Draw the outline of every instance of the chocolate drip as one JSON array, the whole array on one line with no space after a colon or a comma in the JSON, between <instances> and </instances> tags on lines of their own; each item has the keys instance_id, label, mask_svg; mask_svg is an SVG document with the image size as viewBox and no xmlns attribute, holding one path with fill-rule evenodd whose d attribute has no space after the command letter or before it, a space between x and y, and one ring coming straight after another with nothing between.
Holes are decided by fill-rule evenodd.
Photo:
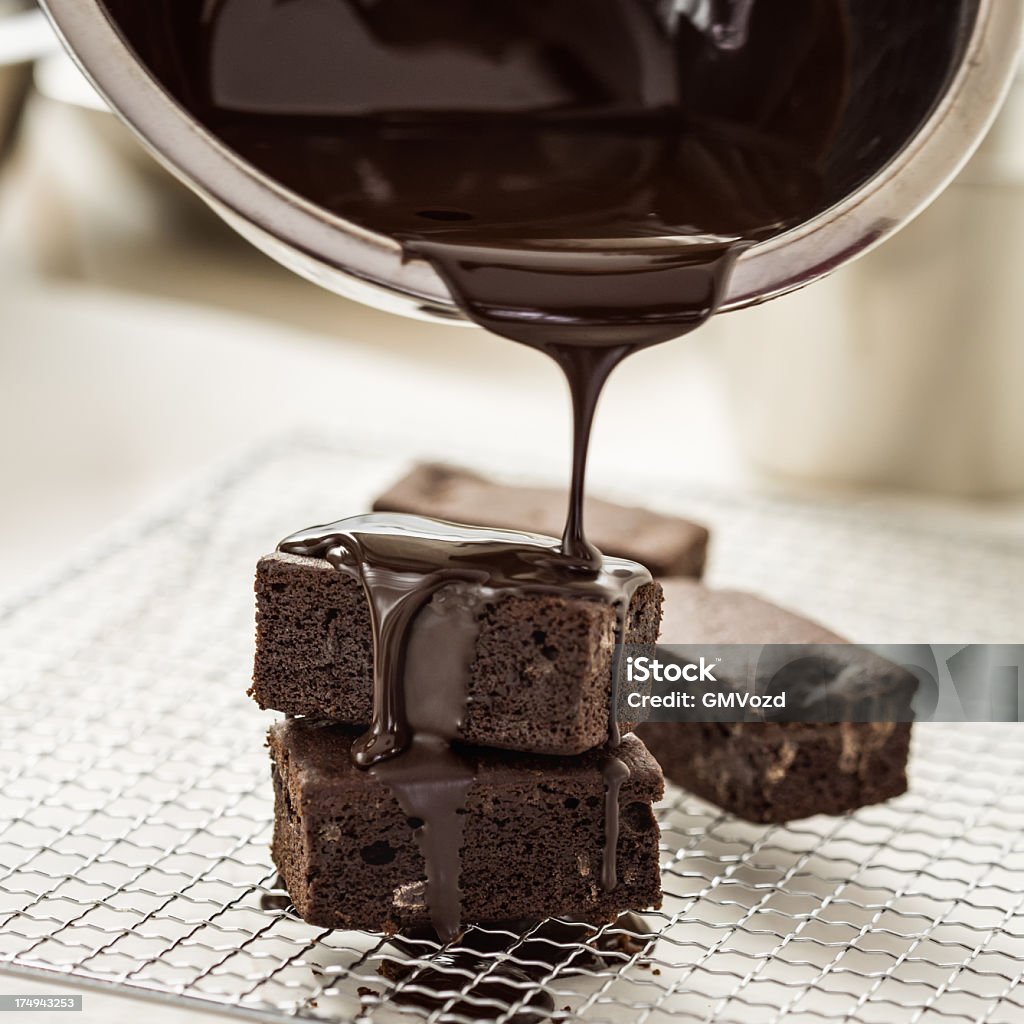
<instances>
[{"instance_id":1,"label":"chocolate drip","mask_svg":"<svg viewBox=\"0 0 1024 1024\"><path fill-rule=\"evenodd\" d=\"M610 753L602 767L606 787L605 806L605 837L602 864L601 885L607 891L612 891L617 885L617 850L619 831L619 796L622 786L630 777L630 770L624 762Z\"/></svg>"},{"instance_id":2,"label":"chocolate drip","mask_svg":"<svg viewBox=\"0 0 1024 1024\"><path fill-rule=\"evenodd\" d=\"M413 734L435 736L450 740L457 738L466 709L467 685L482 617L488 603L498 595L494 588L480 584L455 582L441 586L415 619L408 637L403 686L407 722Z\"/></svg>"},{"instance_id":3,"label":"chocolate drip","mask_svg":"<svg viewBox=\"0 0 1024 1024\"><path fill-rule=\"evenodd\" d=\"M624 559L605 558L596 567L584 569L565 556L553 539L519 532L456 525L398 513L374 513L299 532L281 542L280 552L323 559L360 580L369 603L374 641L374 720L370 731L354 748L354 759L363 768L406 750L416 730L448 740L456 737L464 705L469 663L478 628L474 609L504 593L568 594L604 602L617 609L620 642L627 608L635 590L652 578L643 567ZM407 653L410 640L421 624L452 645L438 666L419 664L407 671ZM447 716L440 721L414 716L429 714L425 709L435 683L446 691ZM409 687L419 678L420 701L409 701ZM426 624L421 614L429 603L432 607ZM436 596L444 588L448 594L439 601Z\"/></svg>"},{"instance_id":4,"label":"chocolate drip","mask_svg":"<svg viewBox=\"0 0 1024 1024\"><path fill-rule=\"evenodd\" d=\"M587 460L593 423L599 398L610 373L629 353L629 347L622 346L596 351L586 347L565 346L552 349L551 353L564 373L569 387L573 413L573 449L569 504L562 540L562 550L567 556L584 565L593 565L600 561L600 553L587 542L584 531L583 511Z\"/></svg>"},{"instance_id":5,"label":"chocolate drip","mask_svg":"<svg viewBox=\"0 0 1024 1024\"><path fill-rule=\"evenodd\" d=\"M416 837L427 868L425 896L433 927L445 942L456 936L461 928L461 901L460 874L465 802L475 777L474 772L443 739L423 734L416 736L402 755L379 761L370 771L391 789L416 831Z\"/></svg>"},{"instance_id":6,"label":"chocolate drip","mask_svg":"<svg viewBox=\"0 0 1024 1024\"><path fill-rule=\"evenodd\" d=\"M619 796L622 786L630 777L630 768L620 759L610 754L602 767L606 787L605 800L605 838L602 855L601 884L606 891L612 891L617 885L617 850L619 830ZM608 747L615 750L621 743L622 737L618 714L619 708L619 687L628 605L620 602L617 606L616 648L612 667Z\"/></svg>"}]
</instances>

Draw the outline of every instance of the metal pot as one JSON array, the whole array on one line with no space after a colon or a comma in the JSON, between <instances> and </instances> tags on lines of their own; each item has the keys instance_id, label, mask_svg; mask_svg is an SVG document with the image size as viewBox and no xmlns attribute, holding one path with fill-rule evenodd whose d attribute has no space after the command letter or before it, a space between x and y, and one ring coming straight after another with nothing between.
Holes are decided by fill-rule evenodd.
<instances>
[{"instance_id":1,"label":"metal pot","mask_svg":"<svg viewBox=\"0 0 1024 1024\"><path fill-rule=\"evenodd\" d=\"M1024 0L853 0L849 8L854 40L854 84L851 107L840 133L846 147L846 178L833 181L834 203L817 217L743 255L732 278L725 309L751 305L810 283L878 244L919 212L954 176L991 123L1011 76L1020 32ZM423 260L404 260L396 242L328 214L277 185L232 153L177 105L139 61L110 16L109 5L95 0L42 0L56 28L98 90L164 163L245 236L281 263L329 289L381 308L430 319L462 319L438 274Z\"/></svg>"}]
</instances>

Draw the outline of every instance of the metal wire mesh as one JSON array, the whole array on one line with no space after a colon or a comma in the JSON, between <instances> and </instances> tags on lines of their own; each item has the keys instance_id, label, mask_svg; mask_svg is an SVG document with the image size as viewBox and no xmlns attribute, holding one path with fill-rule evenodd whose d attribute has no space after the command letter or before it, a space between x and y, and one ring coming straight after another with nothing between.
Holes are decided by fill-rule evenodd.
<instances>
[{"instance_id":1,"label":"metal wire mesh","mask_svg":"<svg viewBox=\"0 0 1024 1024\"><path fill-rule=\"evenodd\" d=\"M1024 1020L1024 745L1015 726L917 727L909 795L843 818L818 818L781 828L747 825L675 790L662 807L664 907L642 918L650 936L638 942L622 924L561 934L503 932L471 968L427 941L397 945L370 934L323 931L303 924L287 909L269 860L271 796L263 737L268 720L244 695L251 665L252 605L248 584L257 556L294 528L356 511L402 468L396 460L297 443L261 457L156 518L126 530L0 618L0 969L67 976L79 985L110 985L253 1016L385 1022L412 1014L438 1021L499 1020L623 1021L816 1022L968 1021L1008 1024ZM1007 642L1020 630L1024 552L1012 544L942 530L880 506L817 505L671 492L661 485L661 504L703 516L715 528L714 582L745 585L800 606L865 643L940 639ZM498 990L485 982L521 968Z\"/></svg>"}]
</instances>

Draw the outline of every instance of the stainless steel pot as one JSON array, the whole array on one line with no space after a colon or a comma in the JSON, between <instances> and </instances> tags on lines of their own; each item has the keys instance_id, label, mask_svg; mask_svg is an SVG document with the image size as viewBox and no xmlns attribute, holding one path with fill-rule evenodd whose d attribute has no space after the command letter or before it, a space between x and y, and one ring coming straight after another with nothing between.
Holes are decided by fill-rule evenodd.
<instances>
[{"instance_id":1,"label":"stainless steel pot","mask_svg":"<svg viewBox=\"0 0 1024 1024\"><path fill-rule=\"evenodd\" d=\"M725 309L751 305L806 285L877 245L913 217L953 178L985 133L1000 105L1012 73L1024 11L1024 0L854 0L850 9L855 38L853 102L842 131L849 154L867 152L855 178L835 183L833 204L814 219L745 253L734 272ZM231 152L179 107L140 63L99 0L42 0L60 35L101 94L167 166L207 200L235 228L278 261L326 288L380 308L430 319L462 319L440 278L425 261L405 261L396 242L321 211L273 182ZM881 138L876 129L883 118L888 126Z\"/></svg>"}]
</instances>

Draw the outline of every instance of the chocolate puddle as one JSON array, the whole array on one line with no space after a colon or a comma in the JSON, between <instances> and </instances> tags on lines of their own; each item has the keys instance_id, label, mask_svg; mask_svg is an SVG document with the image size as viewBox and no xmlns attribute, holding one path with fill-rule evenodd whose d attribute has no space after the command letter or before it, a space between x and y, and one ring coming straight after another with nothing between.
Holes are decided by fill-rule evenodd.
<instances>
[{"instance_id":1,"label":"chocolate puddle","mask_svg":"<svg viewBox=\"0 0 1024 1024\"><path fill-rule=\"evenodd\" d=\"M470 954L445 952L433 957L436 966L409 970L395 980L406 983L390 995L390 1002L399 1006L409 1006L429 1011L461 1016L471 1020L501 1020L513 1024L537 1024L551 1017L555 1010L554 1001L549 993L537 987L531 975L514 964L487 962ZM470 978L481 978L466 991L462 992ZM509 1009L514 1006L515 1010L510 1016Z\"/></svg>"},{"instance_id":2,"label":"chocolate puddle","mask_svg":"<svg viewBox=\"0 0 1024 1024\"><path fill-rule=\"evenodd\" d=\"M568 382L573 414L573 467L566 523L560 548L540 539L382 516L356 519L289 538L280 550L326 559L361 578L371 608L375 648L373 726L354 749L358 764L388 777L409 816L424 822L418 833L428 866L430 909L439 933L450 938L458 924L457 829L449 829L468 779L447 742L454 733L473 618L471 606L433 623L449 650L437 701L422 695L431 688L407 669L416 626L443 587L453 582L489 593L545 588L607 600L618 608L621 640L629 590L640 578L635 568L617 576L586 539L583 502L591 427L602 389L615 367L634 352L695 330L719 309L735 261L744 249L808 218L828 205L822 170L847 99L851 42L843 0L788 0L784 17L770 0L665 3L660 0L251 0L151 0L146 6L109 0L150 65L180 102L227 145L280 184L329 213L397 240L407 257L431 263L466 316L492 332L543 352L557 363ZM609 754L602 884L614 888L621 762ZM424 769L415 781L401 764L409 757ZM614 695L608 741L619 741Z\"/></svg>"},{"instance_id":3,"label":"chocolate puddle","mask_svg":"<svg viewBox=\"0 0 1024 1024\"><path fill-rule=\"evenodd\" d=\"M457 942L439 953L433 951L437 936L422 928L394 937L388 941L414 964L384 956L378 973L404 987L386 995L395 1002L438 1012L454 1000L446 1012L477 1019L502 1019L530 1024L548 1017L558 1018L552 998L539 984L555 976L564 979L615 970L650 953L657 937L641 916L627 912L605 927L551 920L537 924L521 921L499 923L486 927L471 927ZM517 1007L513 1015L507 1018L510 1008Z\"/></svg>"}]
</instances>

